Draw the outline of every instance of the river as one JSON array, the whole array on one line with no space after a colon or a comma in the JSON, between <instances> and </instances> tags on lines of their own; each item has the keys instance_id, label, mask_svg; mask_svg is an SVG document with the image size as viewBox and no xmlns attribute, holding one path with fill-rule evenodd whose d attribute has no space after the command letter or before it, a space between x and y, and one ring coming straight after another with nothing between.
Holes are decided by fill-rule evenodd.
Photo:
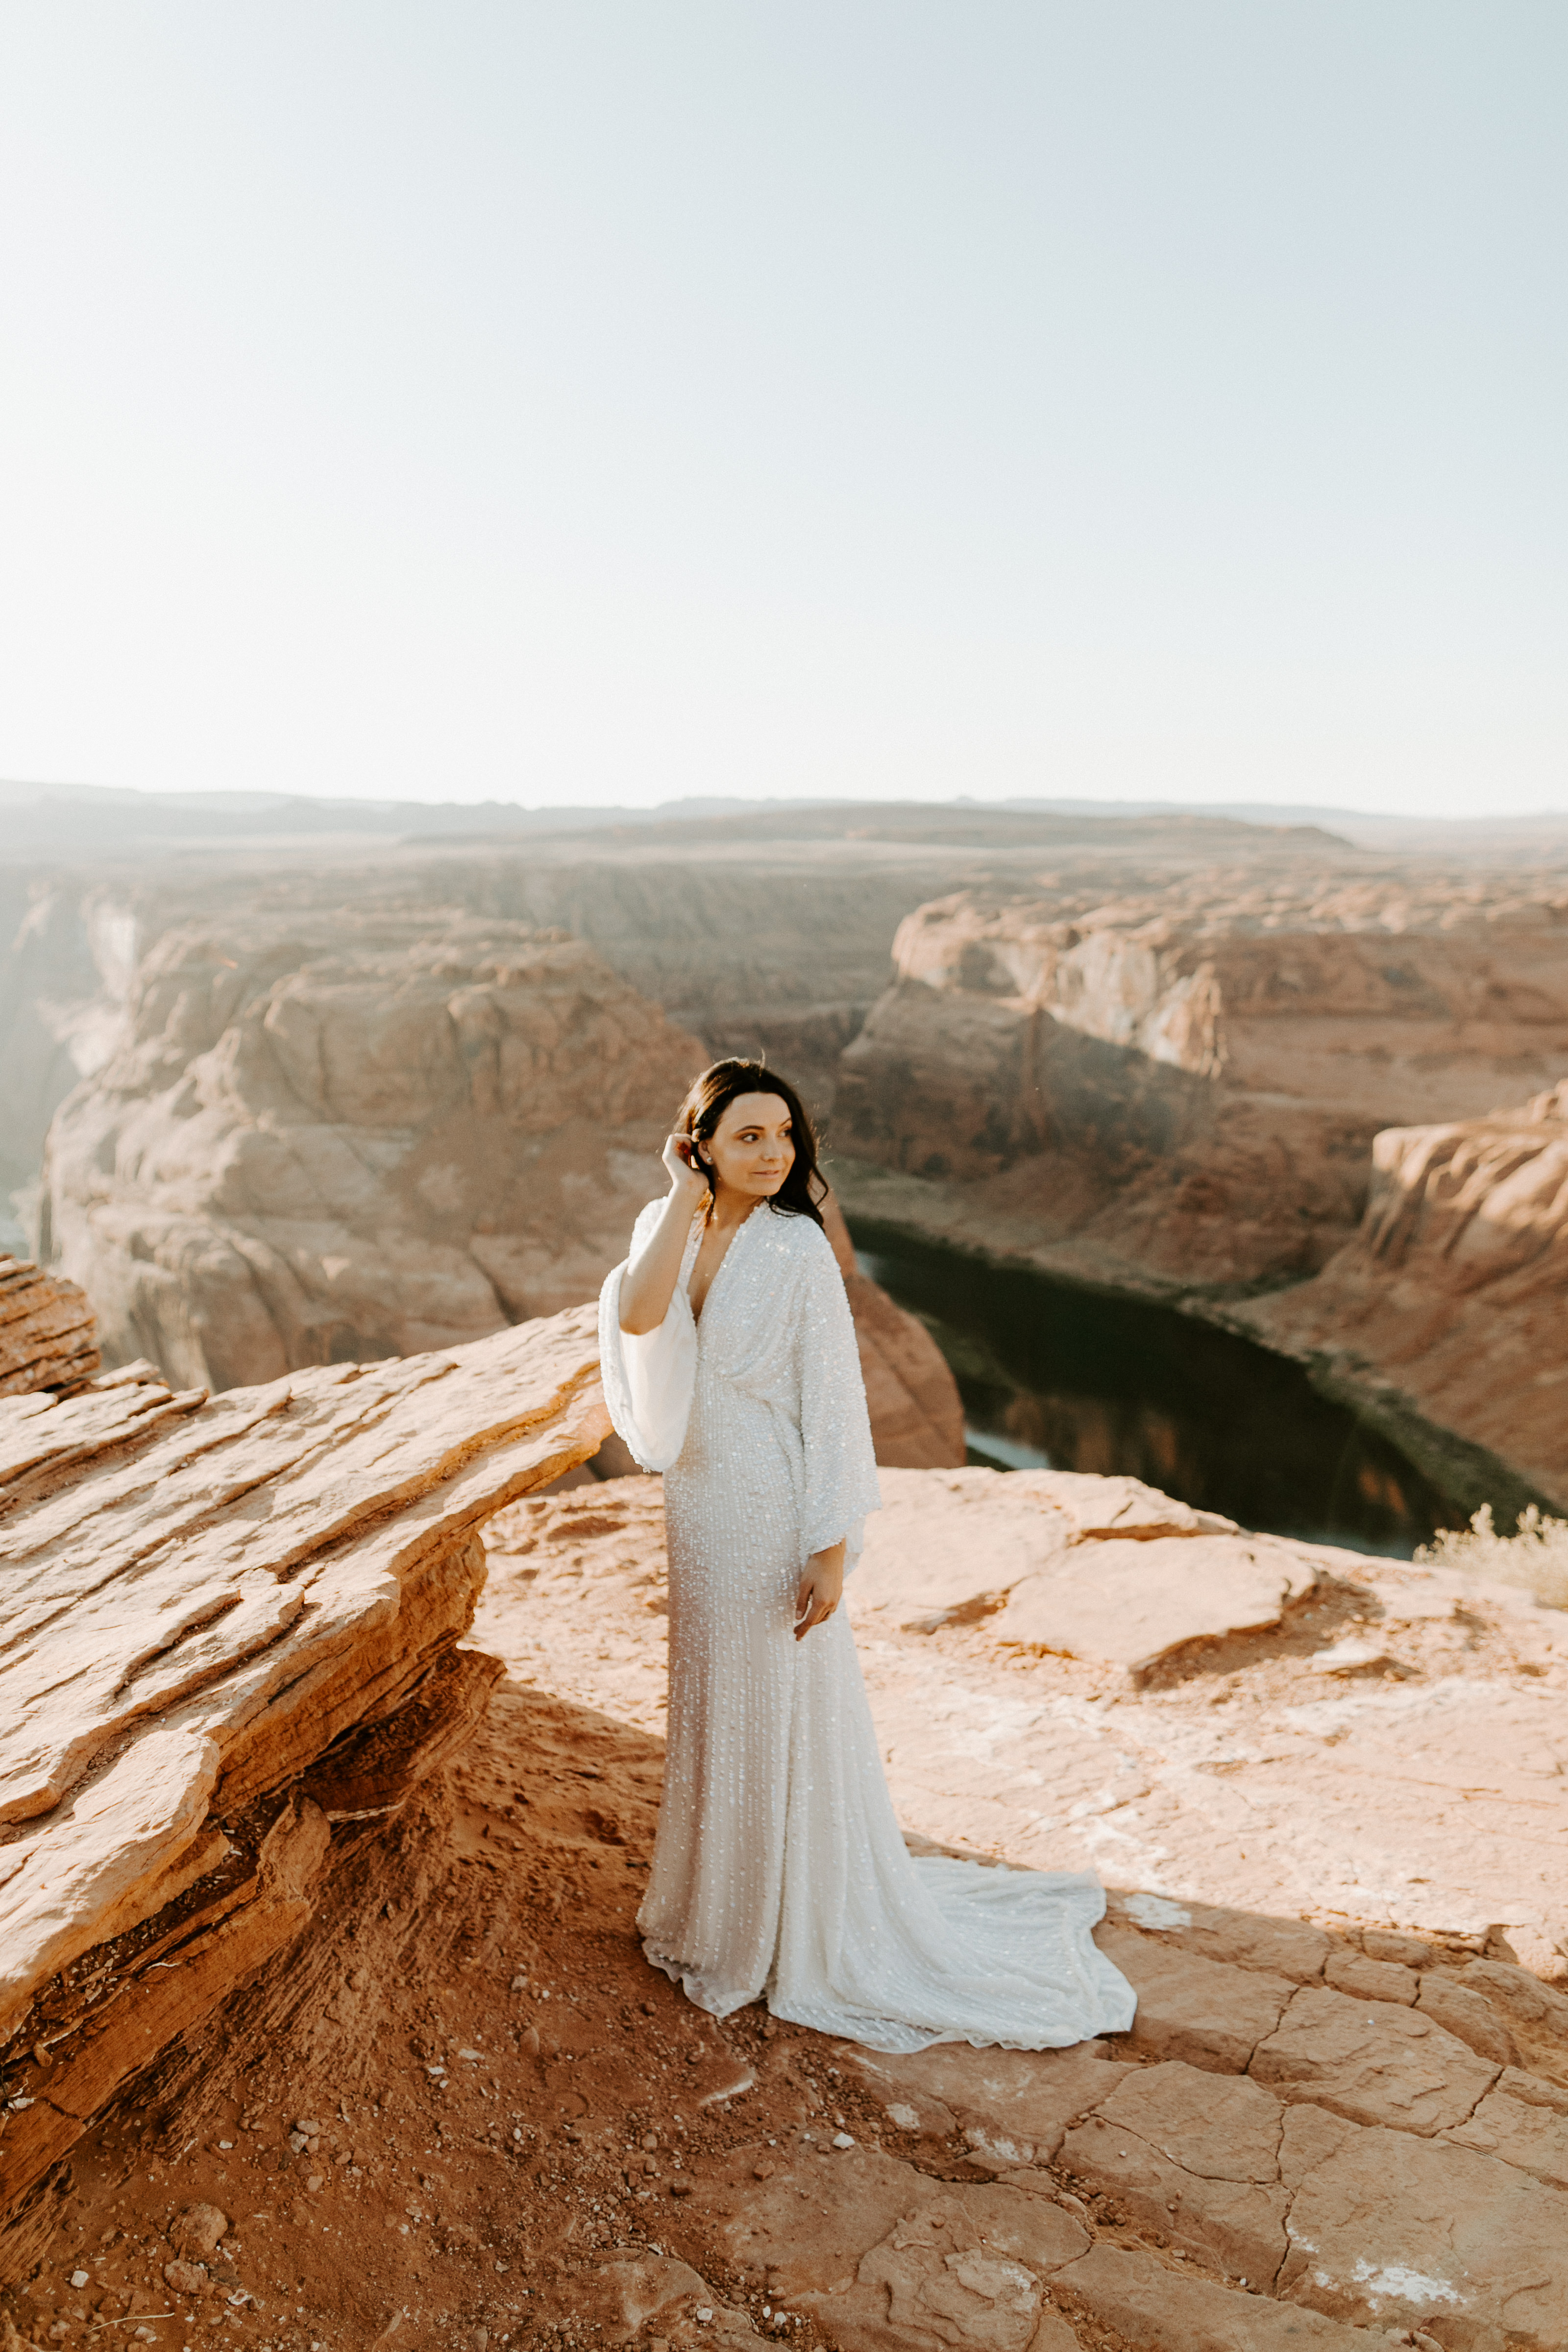
<instances>
[{"instance_id":1,"label":"river","mask_svg":"<svg viewBox=\"0 0 1568 2352\"><path fill-rule=\"evenodd\" d=\"M955 1374L964 1405L970 1461L1005 1470L1039 1467L1133 1475L1194 1506L1221 1513L1244 1526L1401 1558L1462 1516L1388 1440L1315 1389L1304 1370L1292 1360L1172 1307L1091 1291L1019 1266L1001 1267L858 1217L850 1223L862 1267L930 1328Z\"/></svg>"}]
</instances>

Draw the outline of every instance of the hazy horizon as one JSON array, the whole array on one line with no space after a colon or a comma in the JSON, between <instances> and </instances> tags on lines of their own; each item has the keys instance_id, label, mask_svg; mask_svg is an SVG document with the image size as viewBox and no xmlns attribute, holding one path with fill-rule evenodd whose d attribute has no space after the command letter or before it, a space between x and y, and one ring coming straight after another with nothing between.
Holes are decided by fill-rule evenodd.
<instances>
[{"instance_id":1,"label":"hazy horizon","mask_svg":"<svg viewBox=\"0 0 1568 2352\"><path fill-rule=\"evenodd\" d=\"M1485 818L1568 803L1563 271L1568 169L1558 126L1568 22L1537 5L1242 7L889 5L721 7L715 0L432 8L281 0L262 17L164 0L128 14L102 0L0 1L3 304L0 775L55 785L637 810L686 798L1171 801Z\"/></svg>"},{"instance_id":2,"label":"hazy horizon","mask_svg":"<svg viewBox=\"0 0 1568 2352\"><path fill-rule=\"evenodd\" d=\"M1379 825L1410 830L1459 828L1493 833L1538 825L1568 831L1568 806L1545 805L1515 811L1437 814L1306 802L1023 794L736 794L688 795L656 803L530 803L491 795L426 797L195 785L159 792L138 787L0 779L0 808L30 809L55 801L80 811L88 823L94 805L132 816L137 801L155 803L305 801L360 809L505 815L680 820L756 812L909 805L1072 814L1100 814L1134 820L1187 813L1258 824L1332 824L1344 819L1359 838L1373 839ZM45 853L30 841L18 853L24 864ZM8 845L0 832L0 858Z\"/></svg>"}]
</instances>

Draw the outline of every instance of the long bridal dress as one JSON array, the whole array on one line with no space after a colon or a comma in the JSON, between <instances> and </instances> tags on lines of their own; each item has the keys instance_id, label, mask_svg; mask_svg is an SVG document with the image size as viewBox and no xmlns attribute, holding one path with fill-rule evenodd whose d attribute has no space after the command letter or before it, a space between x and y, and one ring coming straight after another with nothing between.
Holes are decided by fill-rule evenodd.
<instances>
[{"instance_id":1,"label":"long bridal dress","mask_svg":"<svg viewBox=\"0 0 1568 2352\"><path fill-rule=\"evenodd\" d=\"M658 1202L638 1216L628 1259L605 1279L599 1315L604 1387L613 1423L643 1468L664 1473L669 1573L667 1769L649 1886L638 1917L647 1954L702 2008L722 2016L763 1996L775 2015L887 2052L909 2052L942 2040L1032 2049L1065 2045L1131 2024L1135 1996L1090 1937L1105 1904L1097 1880L1079 1874L1041 1874L909 1854L894 1814L849 1624L842 1610L795 1642L795 1597L808 1556L844 1538L851 1562L879 1496L853 1322L829 1242L811 1220L759 1204L733 1236L695 1320L687 1290L703 1228L695 1218L669 1310L658 1330L637 1338L620 1329L621 1280L658 1223Z\"/></svg>"}]
</instances>

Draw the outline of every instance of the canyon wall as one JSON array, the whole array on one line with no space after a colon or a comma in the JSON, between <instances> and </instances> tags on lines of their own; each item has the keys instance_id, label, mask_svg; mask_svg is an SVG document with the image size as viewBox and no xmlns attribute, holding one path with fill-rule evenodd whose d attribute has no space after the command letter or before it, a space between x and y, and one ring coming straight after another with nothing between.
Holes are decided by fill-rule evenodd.
<instances>
[{"instance_id":1,"label":"canyon wall","mask_svg":"<svg viewBox=\"0 0 1568 2352\"><path fill-rule=\"evenodd\" d=\"M132 988L127 1035L108 1063L68 1097L50 1129L45 1245L98 1307L109 1361L149 1359L183 1384L223 1390L319 1363L356 1362L460 1343L590 1299L620 1255L638 1208L666 1189L658 1158L674 1108L706 1052L577 940L496 919L453 917L443 929L390 909L304 920L258 916L166 932L146 958ZM861 1344L879 1458L903 1467L963 1461L963 1418L952 1378L925 1329L857 1271L840 1224L837 1238Z\"/></svg>"},{"instance_id":2,"label":"canyon wall","mask_svg":"<svg viewBox=\"0 0 1568 2352\"><path fill-rule=\"evenodd\" d=\"M121 1030L142 922L143 887L132 883L119 892L82 880L68 881L0 866L0 921L5 925L0 953L0 1246L21 1250L31 1244L23 1213L32 1210L45 1138L53 1112L76 1084L107 1060Z\"/></svg>"},{"instance_id":3,"label":"canyon wall","mask_svg":"<svg viewBox=\"0 0 1568 2352\"><path fill-rule=\"evenodd\" d=\"M1374 1140L1370 1199L1361 1229L1313 1281L1237 1309L1237 1319L1266 1342L1315 1361L1329 1380L1388 1419L1417 1413L1516 1465L1559 1509L1568 1509L1568 1086L1561 1084L1518 1108L1481 1117L1384 1130ZM1490 1498L1483 1482L1473 1500Z\"/></svg>"},{"instance_id":4,"label":"canyon wall","mask_svg":"<svg viewBox=\"0 0 1568 2352\"><path fill-rule=\"evenodd\" d=\"M958 892L908 917L894 944L895 976L841 1062L835 1129L840 1150L861 1165L838 1171L847 1200L969 1242L986 1230L1066 1269L1135 1286L1231 1292L1315 1274L1355 1230L1366 1201L1373 1136L1391 1121L1483 1114L1509 1088L1568 1076L1568 886L1558 877L1508 883L1226 871L1193 877L1157 891L1096 904L1081 890ZM880 1171L925 1181L879 1188Z\"/></svg>"},{"instance_id":5,"label":"canyon wall","mask_svg":"<svg viewBox=\"0 0 1568 2352\"><path fill-rule=\"evenodd\" d=\"M0 839L0 1246L23 1249L47 1122L70 1087L105 1063L123 1026L136 968L166 932L195 922L236 931L240 957L253 919L321 925L342 912L352 930L367 917L412 918L428 930L466 917L568 929L715 1053L763 1051L802 1085L818 1113L830 1109L838 1056L886 982L893 936L905 915L964 881L1034 875L1043 854L1100 897L1184 876L1220 853L1251 863L1364 861L1346 845L1307 828L1266 828L1209 818L1115 818L922 805L822 805L574 826L566 817L525 844L500 823L493 842L475 840L476 811L454 811L449 838L368 843L350 835L217 844L154 825L133 856L122 824L105 833L117 854L65 864L21 863ZM23 1195L7 1230L11 1194Z\"/></svg>"},{"instance_id":6,"label":"canyon wall","mask_svg":"<svg viewBox=\"0 0 1568 2352\"><path fill-rule=\"evenodd\" d=\"M416 916L373 915L318 926L257 918L167 933L138 973L127 1037L107 1065L67 1099L50 1130L47 1251L94 1301L109 1360L148 1357L183 1384L226 1389L313 1363L356 1361L464 1342L588 1297L620 1251L635 1210L658 1187L658 1157L671 1108L703 1060L701 1050L577 941L502 922L460 921L431 932Z\"/></svg>"}]
</instances>

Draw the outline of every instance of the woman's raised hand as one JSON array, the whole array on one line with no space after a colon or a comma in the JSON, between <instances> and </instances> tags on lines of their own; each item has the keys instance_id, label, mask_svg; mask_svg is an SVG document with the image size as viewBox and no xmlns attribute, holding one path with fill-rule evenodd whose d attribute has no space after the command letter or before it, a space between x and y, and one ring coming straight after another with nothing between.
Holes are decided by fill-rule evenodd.
<instances>
[{"instance_id":1,"label":"woman's raised hand","mask_svg":"<svg viewBox=\"0 0 1568 2352\"><path fill-rule=\"evenodd\" d=\"M670 1176L672 1192L689 1198L694 1205L708 1194L709 1188L707 1179L697 1163L693 1139L685 1134L672 1133L667 1139L662 1155L663 1165Z\"/></svg>"}]
</instances>

